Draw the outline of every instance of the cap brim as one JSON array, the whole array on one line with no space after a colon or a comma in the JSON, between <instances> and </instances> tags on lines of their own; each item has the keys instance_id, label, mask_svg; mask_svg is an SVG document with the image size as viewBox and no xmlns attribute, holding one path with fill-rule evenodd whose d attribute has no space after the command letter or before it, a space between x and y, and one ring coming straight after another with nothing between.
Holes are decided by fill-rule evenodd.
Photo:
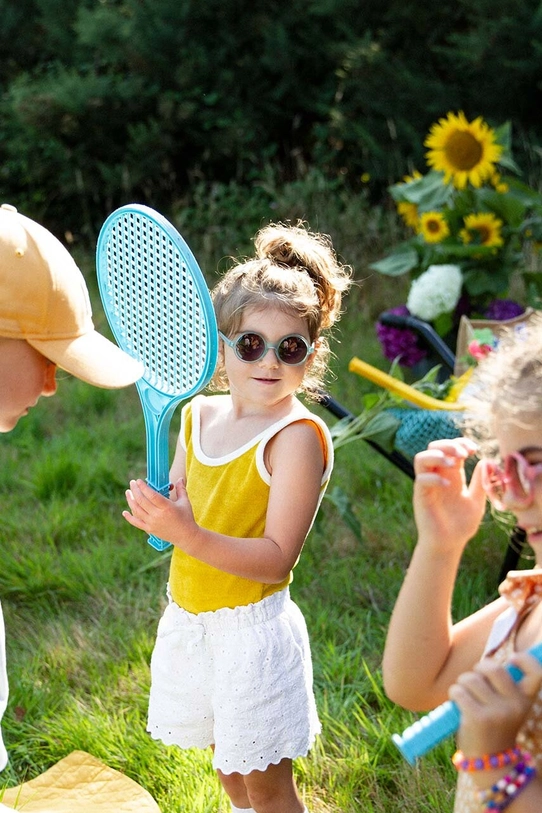
<instances>
[{"instance_id":1,"label":"cap brim","mask_svg":"<svg viewBox=\"0 0 542 813\"><path fill-rule=\"evenodd\" d=\"M116 345L95 331L91 331L75 339L42 341L31 339L26 340L47 358L72 375L92 385L105 388L121 388L132 384L144 374L144 365L127 354Z\"/></svg>"}]
</instances>

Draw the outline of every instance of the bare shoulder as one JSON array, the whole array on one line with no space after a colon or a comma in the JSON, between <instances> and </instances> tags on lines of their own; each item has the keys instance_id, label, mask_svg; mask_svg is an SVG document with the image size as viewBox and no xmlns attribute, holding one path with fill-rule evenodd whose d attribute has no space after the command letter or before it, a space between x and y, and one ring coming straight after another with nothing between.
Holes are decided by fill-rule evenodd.
<instances>
[{"instance_id":1,"label":"bare shoulder","mask_svg":"<svg viewBox=\"0 0 542 813\"><path fill-rule=\"evenodd\" d=\"M295 441L303 443L312 443L313 439L319 445L319 437L322 431L319 425L313 418L309 412L305 415L300 415L285 426L277 433L276 438L285 442L286 438L290 442Z\"/></svg>"},{"instance_id":2,"label":"bare shoulder","mask_svg":"<svg viewBox=\"0 0 542 813\"><path fill-rule=\"evenodd\" d=\"M284 426L270 441L268 445L269 460L272 466L281 457L293 457L310 467L318 465L324 469L326 461L326 446L321 428L310 411L296 413L296 419Z\"/></svg>"}]
</instances>

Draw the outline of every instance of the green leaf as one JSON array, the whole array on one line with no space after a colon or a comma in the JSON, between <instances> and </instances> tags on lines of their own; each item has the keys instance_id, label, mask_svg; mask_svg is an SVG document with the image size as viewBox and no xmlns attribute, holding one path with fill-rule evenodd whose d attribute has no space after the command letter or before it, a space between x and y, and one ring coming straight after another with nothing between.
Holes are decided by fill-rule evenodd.
<instances>
[{"instance_id":1,"label":"green leaf","mask_svg":"<svg viewBox=\"0 0 542 813\"><path fill-rule=\"evenodd\" d=\"M430 171L424 177L405 183L401 183L390 187L390 193L396 202L405 201L416 204L421 211L429 211L440 208L448 202L453 194L453 187L449 184L444 183L444 174L440 172Z\"/></svg>"},{"instance_id":2,"label":"green leaf","mask_svg":"<svg viewBox=\"0 0 542 813\"><path fill-rule=\"evenodd\" d=\"M442 368L442 364L438 364L433 367L420 379L411 385L415 389L432 397L440 400L444 400L450 391L452 384L452 379L448 378L442 382L437 381L439 373ZM452 321L450 316L450 322Z\"/></svg>"},{"instance_id":3,"label":"green leaf","mask_svg":"<svg viewBox=\"0 0 542 813\"><path fill-rule=\"evenodd\" d=\"M370 420L365 429L359 436L363 440L372 440L389 453L393 450L396 432L400 425L400 421L386 410Z\"/></svg>"},{"instance_id":4,"label":"green leaf","mask_svg":"<svg viewBox=\"0 0 542 813\"><path fill-rule=\"evenodd\" d=\"M514 160L512 154L512 135L511 122L508 121L495 128L496 141L503 147L503 152L498 162L499 166L503 167L519 175L522 174L521 170Z\"/></svg>"},{"instance_id":5,"label":"green leaf","mask_svg":"<svg viewBox=\"0 0 542 813\"><path fill-rule=\"evenodd\" d=\"M383 392L377 404L369 409L365 409L354 418L344 418L331 428L331 434L335 451L353 441L371 439L388 451L392 450L396 432L400 424L399 420L386 409L396 401L388 392Z\"/></svg>"},{"instance_id":6,"label":"green leaf","mask_svg":"<svg viewBox=\"0 0 542 813\"><path fill-rule=\"evenodd\" d=\"M538 307L540 307L540 300L542 296L542 273L532 272L527 272L523 274L525 282L532 294L536 294L536 298L538 303Z\"/></svg>"},{"instance_id":7,"label":"green leaf","mask_svg":"<svg viewBox=\"0 0 542 813\"><path fill-rule=\"evenodd\" d=\"M471 296L478 296L482 294L490 294L497 295L507 293L509 282L507 275L496 272L488 272L478 269L472 269L464 272L464 287Z\"/></svg>"},{"instance_id":8,"label":"green leaf","mask_svg":"<svg viewBox=\"0 0 542 813\"><path fill-rule=\"evenodd\" d=\"M451 313L443 313L437 316L433 322L434 327L439 336L443 337L449 334L453 327L453 318Z\"/></svg>"},{"instance_id":9,"label":"green leaf","mask_svg":"<svg viewBox=\"0 0 542 813\"><path fill-rule=\"evenodd\" d=\"M510 226L514 228L519 228L525 216L526 207L524 202L520 197L510 192L506 194L502 194L490 189L483 189L479 191L479 198L482 205L498 216Z\"/></svg>"},{"instance_id":10,"label":"green leaf","mask_svg":"<svg viewBox=\"0 0 542 813\"><path fill-rule=\"evenodd\" d=\"M413 270L417 267L419 260L417 252L407 243L400 246L384 259L370 264L371 268L387 276L400 276Z\"/></svg>"},{"instance_id":11,"label":"green leaf","mask_svg":"<svg viewBox=\"0 0 542 813\"><path fill-rule=\"evenodd\" d=\"M357 540L363 542L362 535L361 524L354 512L348 496L340 487L336 486L325 493L325 499L329 500L335 507L343 520L353 533Z\"/></svg>"}]
</instances>

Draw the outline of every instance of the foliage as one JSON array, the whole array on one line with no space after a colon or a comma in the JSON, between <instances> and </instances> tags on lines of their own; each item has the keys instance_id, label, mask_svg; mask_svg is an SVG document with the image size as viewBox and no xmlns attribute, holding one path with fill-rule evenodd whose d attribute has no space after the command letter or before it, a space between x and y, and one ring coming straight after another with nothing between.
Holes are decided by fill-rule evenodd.
<instances>
[{"instance_id":1,"label":"foliage","mask_svg":"<svg viewBox=\"0 0 542 813\"><path fill-rule=\"evenodd\" d=\"M133 201L145 202L169 214L194 184L233 181L247 184L264 177L270 166L282 181L302 178L315 165L330 179L339 178L358 194L366 189L377 202L388 184L421 163L420 138L430 122L452 104L476 116L481 112L491 121L513 120L518 133L518 161L528 175L539 176L541 131L539 118L542 21L538 0L503 0L496 15L489 0L469 0L430 6L420 0L364 3L362 15L355 0L260 0L256 3L245 0L99 0L0 0L3 69L0 81L0 186L3 197L62 234L93 241L100 224L114 207Z\"/></svg>"},{"instance_id":2,"label":"foliage","mask_svg":"<svg viewBox=\"0 0 542 813\"><path fill-rule=\"evenodd\" d=\"M425 142L430 149L426 154L427 163L433 167L424 176L417 172L391 187L390 192L400 214L413 235L394 247L388 256L372 265L378 272L392 276L409 274L412 281L406 304L407 312L432 324L440 335L444 336L456 327L461 314L489 318L495 302L505 299L515 290L523 291L523 305L539 306L542 295L542 276L538 254L542 239L542 195L510 174L519 171L512 156L510 124L493 130L480 118L469 123L464 115L451 113L435 124ZM512 303L512 311L506 316L514 316L524 308L515 310ZM497 170L497 166L509 173L502 175ZM524 284L518 289L518 277ZM384 335L384 347L389 336Z\"/></svg>"}]
</instances>

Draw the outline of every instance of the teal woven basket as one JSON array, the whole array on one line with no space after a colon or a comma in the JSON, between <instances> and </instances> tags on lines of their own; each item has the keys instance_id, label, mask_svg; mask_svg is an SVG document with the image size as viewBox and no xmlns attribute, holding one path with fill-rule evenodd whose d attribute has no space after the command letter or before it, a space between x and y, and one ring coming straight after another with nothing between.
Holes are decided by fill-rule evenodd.
<instances>
[{"instance_id":1,"label":"teal woven basket","mask_svg":"<svg viewBox=\"0 0 542 813\"><path fill-rule=\"evenodd\" d=\"M413 458L417 453L426 449L429 442L436 440L460 437L462 433L461 426L461 413L436 410L412 409L393 408L388 411L401 422L395 437L394 448L408 458Z\"/></svg>"}]
</instances>

